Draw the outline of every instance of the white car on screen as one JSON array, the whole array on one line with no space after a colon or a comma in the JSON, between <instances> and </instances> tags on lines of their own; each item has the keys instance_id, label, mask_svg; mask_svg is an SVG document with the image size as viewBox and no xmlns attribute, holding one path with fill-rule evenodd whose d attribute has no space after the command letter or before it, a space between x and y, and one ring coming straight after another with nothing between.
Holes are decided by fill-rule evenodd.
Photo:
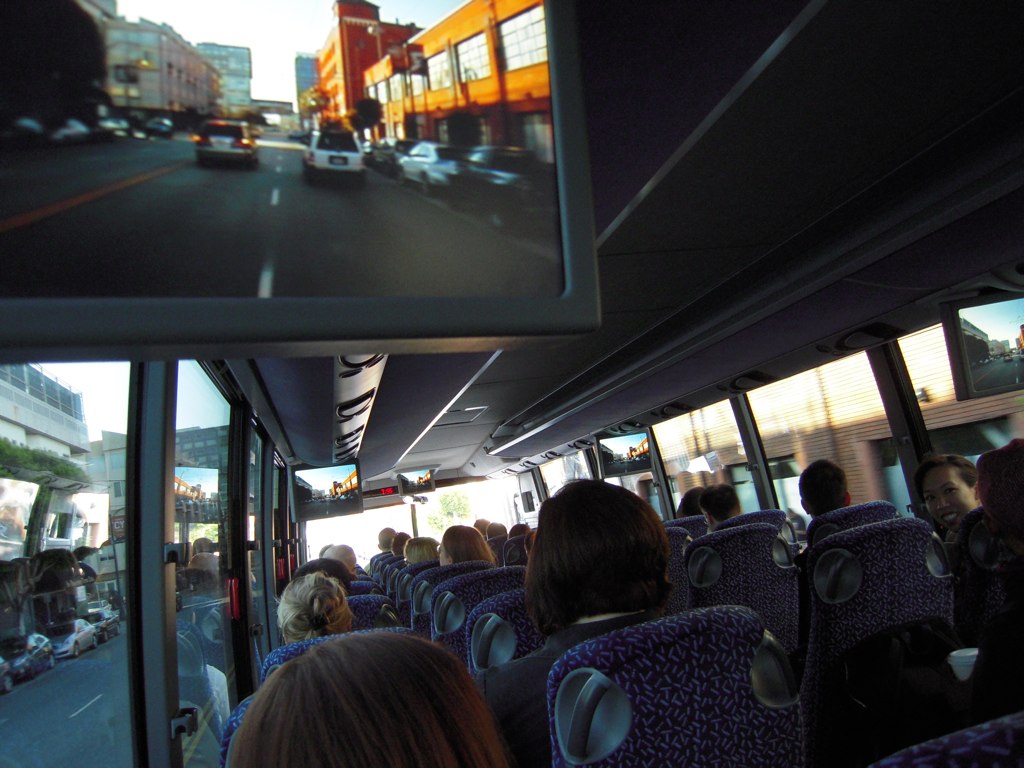
<instances>
[{"instance_id":1,"label":"white car on screen","mask_svg":"<svg viewBox=\"0 0 1024 768\"><path fill-rule=\"evenodd\" d=\"M409 182L417 185L426 194L437 192L447 192L451 184L452 177L464 171L465 160L472 148L455 147L430 141L422 141L411 148L407 154L399 160L397 177L400 182Z\"/></svg>"},{"instance_id":2,"label":"white car on screen","mask_svg":"<svg viewBox=\"0 0 1024 768\"><path fill-rule=\"evenodd\" d=\"M363 151L354 134L350 131L326 129L312 132L303 159L303 174L305 179L310 182L323 177L347 178L362 186L366 180L366 170Z\"/></svg>"}]
</instances>

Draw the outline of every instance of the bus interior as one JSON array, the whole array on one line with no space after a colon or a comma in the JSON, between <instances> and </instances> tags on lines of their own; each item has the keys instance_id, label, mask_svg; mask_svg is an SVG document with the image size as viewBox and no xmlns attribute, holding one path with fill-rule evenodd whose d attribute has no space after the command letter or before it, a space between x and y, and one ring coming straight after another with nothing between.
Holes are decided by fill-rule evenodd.
<instances>
[{"instance_id":1,"label":"bus interior","mask_svg":"<svg viewBox=\"0 0 1024 768\"><path fill-rule=\"evenodd\" d=\"M131 362L123 435L102 434L122 452L123 517L110 525L94 566L105 587L68 583L80 600L122 611L124 689L85 710L89 731L61 731L76 765L93 764L75 750L109 744L129 765L216 765L216 745L186 724L166 735L203 664L220 668L231 707L255 689L259 660L279 644L272 605L284 577L339 536L326 527L341 519L400 520L425 529L425 513L444 491L491 485L493 516L536 526L538 505L570 477L605 477L641 495L668 521L688 488L723 481L737 486L745 511L775 508L801 513L794 483L803 465L827 457L846 467L855 500L887 498L904 514L929 519L909 479L925 452L940 450L975 456L1024 433L1018 376L1006 389L957 401L952 384L962 365L942 330L953 308L1024 295L1024 7L1008 3L783 1L777 2L570 3L580 88L562 140L579 139L583 163L561 171L563 231L588 230L580 282L565 289L594 293L560 308L489 296L474 309L470 332L460 333L461 303L437 301L436 316L420 322L428 305L391 296L360 298L358 333L288 338L274 313L231 317L239 337L196 334L204 316L185 318L133 280L152 276L129 268L101 276L138 301L107 313L103 299L53 296L45 285L67 254L49 253L50 268L37 270L38 297L0 297L0 359L7 366ZM217 531L217 585L203 603L194 581L183 590L171 574L195 554L199 531ZM340 517L301 513L290 483L296 469L342 466L324 506ZM0 712L21 696L25 712L41 721L51 702L18 685ZM985 364L1008 372L1024 366L1019 339ZM621 460L601 463L599 442L639 435ZM200 639L188 647L167 637L187 614ZM427 496L396 493L400 472L430 484ZM126 265L145 254L118 253L117 226L112 226L107 263ZM156 344L121 324L132 312L157 333ZM315 327L317 302L300 298L288 306ZM364 500L355 508L339 502L356 477ZM200 446L202 427L216 424L220 443ZM41 522L24 522L31 541L46 541ZM92 518L63 526L83 538ZM12 253L8 232L0 226L0 254ZM82 691L71 711L93 698ZM17 539L5 522L0 539ZM196 444L182 448L194 424ZM48 671L37 683L59 685Z\"/></svg>"}]
</instances>

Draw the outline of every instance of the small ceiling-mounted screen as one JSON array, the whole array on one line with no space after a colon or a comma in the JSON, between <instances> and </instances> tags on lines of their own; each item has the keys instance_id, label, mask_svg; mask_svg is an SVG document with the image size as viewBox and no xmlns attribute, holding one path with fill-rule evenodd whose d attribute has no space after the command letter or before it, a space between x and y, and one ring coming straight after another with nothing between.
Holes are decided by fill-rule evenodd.
<instances>
[{"instance_id":1,"label":"small ceiling-mounted screen","mask_svg":"<svg viewBox=\"0 0 1024 768\"><path fill-rule=\"evenodd\" d=\"M645 431L632 434L606 438L599 438L598 445L603 477L611 477L642 472L650 471L652 466L648 435Z\"/></svg>"},{"instance_id":2,"label":"small ceiling-mounted screen","mask_svg":"<svg viewBox=\"0 0 1024 768\"><path fill-rule=\"evenodd\" d=\"M361 513L363 509L358 468L356 464L350 463L328 467L300 469L293 472L293 505L295 522Z\"/></svg>"},{"instance_id":3,"label":"small ceiling-mounted screen","mask_svg":"<svg viewBox=\"0 0 1024 768\"><path fill-rule=\"evenodd\" d=\"M1024 295L1001 293L947 304L942 307L943 323L957 400L963 400L1024 389Z\"/></svg>"}]
</instances>

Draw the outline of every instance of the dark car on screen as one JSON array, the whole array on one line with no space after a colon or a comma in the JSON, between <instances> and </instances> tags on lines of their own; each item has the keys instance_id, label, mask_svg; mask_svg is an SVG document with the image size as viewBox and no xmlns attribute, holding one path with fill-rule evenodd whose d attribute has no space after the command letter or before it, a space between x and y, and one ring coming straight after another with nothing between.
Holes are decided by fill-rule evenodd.
<instances>
[{"instance_id":1,"label":"dark car on screen","mask_svg":"<svg viewBox=\"0 0 1024 768\"><path fill-rule=\"evenodd\" d=\"M152 137L168 139L172 138L174 133L174 127L173 122L168 118L156 117L149 120L145 123L145 133L148 137Z\"/></svg>"},{"instance_id":2,"label":"dark car on screen","mask_svg":"<svg viewBox=\"0 0 1024 768\"><path fill-rule=\"evenodd\" d=\"M541 161L532 150L518 147L482 146L470 151L462 164L462 172L451 179L451 190L454 202L468 209L479 211L490 224L499 227L554 227L556 211L556 185L553 165Z\"/></svg>"},{"instance_id":3,"label":"dark car on screen","mask_svg":"<svg viewBox=\"0 0 1024 768\"><path fill-rule=\"evenodd\" d=\"M52 643L47 637L37 633L32 633L26 636L16 635L0 639L0 655L10 663L10 673L15 681L32 679L40 673L55 666L55 658Z\"/></svg>"}]
</instances>

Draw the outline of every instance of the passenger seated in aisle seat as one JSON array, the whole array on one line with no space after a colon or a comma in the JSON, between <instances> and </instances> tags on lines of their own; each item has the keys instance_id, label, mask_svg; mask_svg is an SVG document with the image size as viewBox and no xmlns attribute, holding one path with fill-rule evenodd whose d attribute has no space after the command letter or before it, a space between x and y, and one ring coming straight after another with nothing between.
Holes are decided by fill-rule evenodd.
<instances>
[{"instance_id":1,"label":"passenger seated in aisle seat","mask_svg":"<svg viewBox=\"0 0 1024 768\"><path fill-rule=\"evenodd\" d=\"M546 639L544 646L530 655L478 674L477 683L494 712L519 768L532 768L551 765L546 686L549 669L565 651L583 641L620 628L658 618L672 589L667 577L669 546L663 522L648 503L623 488L592 479L571 482L542 504L525 578L527 612Z\"/></svg>"},{"instance_id":2,"label":"passenger seated in aisle seat","mask_svg":"<svg viewBox=\"0 0 1024 768\"><path fill-rule=\"evenodd\" d=\"M417 563L433 561L438 559L439 542L435 539L431 537L416 537L410 539L405 546L404 555L407 566Z\"/></svg>"},{"instance_id":3,"label":"passenger seated in aisle seat","mask_svg":"<svg viewBox=\"0 0 1024 768\"><path fill-rule=\"evenodd\" d=\"M971 718L977 723L1024 710L1024 440L1016 439L1006 446L983 454L978 461L978 496L984 509L985 523L1006 549L997 569L1006 586L1007 595L1003 607L989 622L983 631L973 678Z\"/></svg>"},{"instance_id":4,"label":"passenger seated in aisle seat","mask_svg":"<svg viewBox=\"0 0 1024 768\"><path fill-rule=\"evenodd\" d=\"M329 546L319 557L335 560L340 562L345 566L349 573L351 578L355 578L356 574L357 559L355 551L351 546L343 544Z\"/></svg>"},{"instance_id":5,"label":"passenger seated in aisle seat","mask_svg":"<svg viewBox=\"0 0 1024 768\"><path fill-rule=\"evenodd\" d=\"M490 524L488 520L482 518L475 520L472 525L481 535L486 538L487 534L487 529Z\"/></svg>"},{"instance_id":6,"label":"passenger seated in aisle seat","mask_svg":"<svg viewBox=\"0 0 1024 768\"><path fill-rule=\"evenodd\" d=\"M494 554L480 533L475 528L466 526L451 526L443 534L439 550L439 560L442 565L473 561L482 561L495 562Z\"/></svg>"},{"instance_id":7,"label":"passenger seated in aisle seat","mask_svg":"<svg viewBox=\"0 0 1024 768\"><path fill-rule=\"evenodd\" d=\"M293 768L366 768L385 765L391 768L506 768L509 763L494 720L473 684L463 663L448 651L422 638L382 632L350 635L330 643L321 644L282 666L259 688L232 743L230 758L232 768L261 768L266 765ZM388 696L380 695L383 682L389 684Z\"/></svg>"},{"instance_id":8,"label":"passenger seated in aisle seat","mask_svg":"<svg viewBox=\"0 0 1024 768\"><path fill-rule=\"evenodd\" d=\"M738 497L734 488L727 484L719 484L706 487L700 497L700 506L708 525L708 532L712 532L718 524L726 520L740 515L742 511Z\"/></svg>"},{"instance_id":9,"label":"passenger seated in aisle seat","mask_svg":"<svg viewBox=\"0 0 1024 768\"><path fill-rule=\"evenodd\" d=\"M350 591L351 577L349 572L345 565L337 560L326 558L318 558L306 562L295 571L292 576L293 581L302 576L319 571L323 571L327 575L338 580L345 589L347 595Z\"/></svg>"},{"instance_id":10,"label":"passenger seated in aisle seat","mask_svg":"<svg viewBox=\"0 0 1024 768\"><path fill-rule=\"evenodd\" d=\"M684 493L675 513L674 519L679 519L703 514L700 505L700 500L705 488L700 486L688 490Z\"/></svg>"},{"instance_id":11,"label":"passenger seated in aisle seat","mask_svg":"<svg viewBox=\"0 0 1024 768\"><path fill-rule=\"evenodd\" d=\"M404 549L407 542L412 538L411 535L405 532L397 532L392 542L391 551L394 556L404 556Z\"/></svg>"},{"instance_id":12,"label":"passenger seated in aisle seat","mask_svg":"<svg viewBox=\"0 0 1024 768\"><path fill-rule=\"evenodd\" d=\"M826 459L819 459L808 464L799 477L798 486L803 509L812 519L818 515L848 506L851 502L844 470L833 462ZM792 666L799 677L802 672L809 631L810 594L806 568L807 555L805 550L794 557L794 564L799 572L798 586L799 592L799 603L798 646L791 658Z\"/></svg>"},{"instance_id":13,"label":"passenger seated in aisle seat","mask_svg":"<svg viewBox=\"0 0 1024 768\"><path fill-rule=\"evenodd\" d=\"M337 634L350 631L352 624L352 613L347 603L344 590L338 580L328 576L322 570L293 578L282 594L278 606L278 623L283 641L289 643L330 634Z\"/></svg>"},{"instance_id":14,"label":"passenger seated in aisle seat","mask_svg":"<svg viewBox=\"0 0 1024 768\"><path fill-rule=\"evenodd\" d=\"M517 523L510 528L508 534L509 538L522 535L526 535L530 533L530 528L528 524L524 523Z\"/></svg>"},{"instance_id":15,"label":"passenger seated in aisle seat","mask_svg":"<svg viewBox=\"0 0 1024 768\"><path fill-rule=\"evenodd\" d=\"M967 458L952 453L926 457L914 472L913 481L918 494L946 541L954 542L962 518L979 504L977 490L978 472L974 464Z\"/></svg>"},{"instance_id":16,"label":"passenger seated in aisle seat","mask_svg":"<svg viewBox=\"0 0 1024 768\"><path fill-rule=\"evenodd\" d=\"M485 538L489 540L501 536L509 536L508 531L505 525L499 522L492 522L488 524L485 535Z\"/></svg>"}]
</instances>

